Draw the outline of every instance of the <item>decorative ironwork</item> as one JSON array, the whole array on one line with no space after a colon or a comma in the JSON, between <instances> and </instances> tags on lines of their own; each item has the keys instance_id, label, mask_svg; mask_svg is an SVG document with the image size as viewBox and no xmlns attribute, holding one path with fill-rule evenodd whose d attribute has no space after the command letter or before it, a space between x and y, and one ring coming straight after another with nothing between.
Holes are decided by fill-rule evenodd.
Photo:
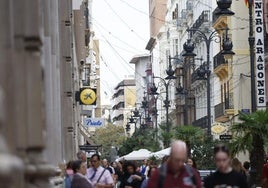
<instances>
[{"instance_id":1,"label":"decorative ironwork","mask_svg":"<svg viewBox=\"0 0 268 188\"><path fill-rule=\"evenodd\" d=\"M192 121L192 125L197 127L204 128L202 129L208 128L208 116L205 116L201 118L196 120L193 122Z\"/></svg>"},{"instance_id":2,"label":"decorative ironwork","mask_svg":"<svg viewBox=\"0 0 268 188\"><path fill-rule=\"evenodd\" d=\"M220 51L218 54L213 57L213 61L214 67L215 70L218 66L228 63L229 62L225 60L224 56Z\"/></svg>"},{"instance_id":3,"label":"decorative ironwork","mask_svg":"<svg viewBox=\"0 0 268 188\"><path fill-rule=\"evenodd\" d=\"M191 28L190 35L193 36L196 32L196 30L200 29L201 26L205 23L209 22L210 20L210 11L208 10L204 10L195 22Z\"/></svg>"},{"instance_id":4,"label":"decorative ironwork","mask_svg":"<svg viewBox=\"0 0 268 188\"><path fill-rule=\"evenodd\" d=\"M225 115L225 110L232 109L234 108L233 103L233 98L232 96L234 95L230 94L226 94L225 97L224 102L221 103L216 105L215 108L215 118L217 118Z\"/></svg>"},{"instance_id":5,"label":"decorative ironwork","mask_svg":"<svg viewBox=\"0 0 268 188\"><path fill-rule=\"evenodd\" d=\"M225 108L224 110L225 102L223 102L218 104L215 106L215 118L217 118L223 116L225 113Z\"/></svg>"}]
</instances>

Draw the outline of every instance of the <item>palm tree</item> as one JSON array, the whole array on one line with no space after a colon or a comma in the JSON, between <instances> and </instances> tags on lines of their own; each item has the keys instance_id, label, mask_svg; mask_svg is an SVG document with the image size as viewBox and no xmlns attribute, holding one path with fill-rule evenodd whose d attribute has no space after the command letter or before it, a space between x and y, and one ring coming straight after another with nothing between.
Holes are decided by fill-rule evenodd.
<instances>
[{"instance_id":1,"label":"palm tree","mask_svg":"<svg viewBox=\"0 0 268 188\"><path fill-rule=\"evenodd\" d=\"M179 139L183 141L185 141L186 144L188 149L188 156L192 155L191 154L191 150L194 144L199 143L203 140L204 136L204 131L200 127L196 127L191 125L187 125L183 126L178 126L174 128L174 137L175 139Z\"/></svg>"},{"instance_id":2,"label":"palm tree","mask_svg":"<svg viewBox=\"0 0 268 188\"><path fill-rule=\"evenodd\" d=\"M265 139L267 139L268 131L268 110L263 110L257 111L251 114L246 114L240 113L239 119L243 122L232 125L231 129L232 129L234 137L233 141L230 143L230 147L233 153L235 154L242 151L249 151L250 155L250 159L252 171L251 178L251 185L261 185L261 175L265 154L264 147Z\"/></svg>"}]
</instances>

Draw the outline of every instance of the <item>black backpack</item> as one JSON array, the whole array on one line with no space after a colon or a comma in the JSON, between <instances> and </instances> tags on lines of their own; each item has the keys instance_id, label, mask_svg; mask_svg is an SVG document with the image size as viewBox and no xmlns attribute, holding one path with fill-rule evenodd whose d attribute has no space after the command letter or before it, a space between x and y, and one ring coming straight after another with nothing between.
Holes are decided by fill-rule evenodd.
<instances>
[{"instance_id":1,"label":"black backpack","mask_svg":"<svg viewBox=\"0 0 268 188\"><path fill-rule=\"evenodd\" d=\"M166 173L167 169L166 164L162 164L159 169L160 175L158 183L158 188L163 188L164 183L166 175L167 171ZM190 167L190 166L186 164L185 167L186 170L192 182L192 184L196 186L196 181L192 167Z\"/></svg>"}]
</instances>

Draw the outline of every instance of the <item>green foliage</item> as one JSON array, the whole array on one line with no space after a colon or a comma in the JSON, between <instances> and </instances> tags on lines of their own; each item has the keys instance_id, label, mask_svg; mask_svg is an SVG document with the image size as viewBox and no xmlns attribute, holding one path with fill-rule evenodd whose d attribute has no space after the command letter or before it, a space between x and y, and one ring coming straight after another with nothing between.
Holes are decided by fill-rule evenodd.
<instances>
[{"instance_id":1,"label":"green foliage","mask_svg":"<svg viewBox=\"0 0 268 188\"><path fill-rule=\"evenodd\" d=\"M213 161L213 149L214 145L219 141L214 141L211 137L207 137L203 129L202 128L190 125L187 125L183 126L178 126L174 128L174 137L172 138L182 140L186 142L188 149L188 155L192 157L195 161L198 169L215 169L215 165Z\"/></svg>"},{"instance_id":2,"label":"green foliage","mask_svg":"<svg viewBox=\"0 0 268 188\"><path fill-rule=\"evenodd\" d=\"M187 144L188 150L188 155L192 154L191 153L192 146L198 143L201 143L204 137L204 130L199 127L194 126L190 125L185 125L187 126L178 126L174 128L174 138L177 139L183 140Z\"/></svg>"},{"instance_id":3,"label":"green foliage","mask_svg":"<svg viewBox=\"0 0 268 188\"><path fill-rule=\"evenodd\" d=\"M159 126L160 130L160 139L163 143L164 147L165 148L169 147L170 141L173 137L173 133L172 129L170 129L170 132L168 132L166 131L167 127L165 123L163 123ZM168 126L171 128L171 124Z\"/></svg>"},{"instance_id":4,"label":"green foliage","mask_svg":"<svg viewBox=\"0 0 268 188\"><path fill-rule=\"evenodd\" d=\"M116 146L114 147L118 148L123 144L126 139L124 128L122 126L118 126L111 124L106 125L106 126L96 129L95 134L92 139L93 139L94 143L95 143L98 145L102 145L102 156L105 158L109 158L111 147L112 146Z\"/></svg>"},{"instance_id":5,"label":"green foliage","mask_svg":"<svg viewBox=\"0 0 268 188\"><path fill-rule=\"evenodd\" d=\"M205 136L202 140L201 142L193 144L191 148L192 154L192 156L196 163L198 169L215 169L216 167L214 161L214 157L213 150L214 146L220 142L221 141L215 140L213 140L212 137L207 137Z\"/></svg>"},{"instance_id":6,"label":"green foliage","mask_svg":"<svg viewBox=\"0 0 268 188\"><path fill-rule=\"evenodd\" d=\"M150 151L156 151L160 150L160 149L159 145L155 138L155 132L153 129L147 128L141 128L137 130L131 137L127 138L120 148L118 154L119 152L119 156L122 156L127 154L133 151L134 150L144 149L148 149Z\"/></svg>"},{"instance_id":7,"label":"green foliage","mask_svg":"<svg viewBox=\"0 0 268 188\"><path fill-rule=\"evenodd\" d=\"M155 165L160 164L161 161L154 156L151 156L148 160L150 161L150 165Z\"/></svg>"},{"instance_id":8,"label":"green foliage","mask_svg":"<svg viewBox=\"0 0 268 188\"><path fill-rule=\"evenodd\" d=\"M261 172L264 159L265 150L265 142L267 142L268 128L268 110L263 110L257 111L251 114L247 114L239 113L239 120L242 122L232 125L232 130L234 138L230 144L231 149L234 154L238 153L242 151L250 151L250 160L252 164L252 169L255 169L257 173L252 174L251 176L254 184L260 185L261 179Z\"/></svg>"},{"instance_id":9,"label":"green foliage","mask_svg":"<svg viewBox=\"0 0 268 188\"><path fill-rule=\"evenodd\" d=\"M254 113L248 115L246 114L240 113L239 116L239 120L242 122L232 125L231 129L233 133L234 137L230 145L231 148L233 153L236 154L242 151L250 151L254 148L253 144L252 146L253 136L261 137L264 141L267 140L268 130L268 110L262 111L264 110L261 110Z\"/></svg>"}]
</instances>

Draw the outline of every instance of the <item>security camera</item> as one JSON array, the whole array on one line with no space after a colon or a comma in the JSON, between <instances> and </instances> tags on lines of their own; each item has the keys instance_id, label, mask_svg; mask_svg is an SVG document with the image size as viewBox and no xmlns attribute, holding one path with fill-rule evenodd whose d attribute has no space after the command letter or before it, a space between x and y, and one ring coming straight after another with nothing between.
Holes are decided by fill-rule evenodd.
<instances>
[{"instance_id":1,"label":"security camera","mask_svg":"<svg viewBox=\"0 0 268 188\"><path fill-rule=\"evenodd\" d=\"M80 64L83 65L84 65L85 61L84 63L84 60L80 60Z\"/></svg>"}]
</instances>

